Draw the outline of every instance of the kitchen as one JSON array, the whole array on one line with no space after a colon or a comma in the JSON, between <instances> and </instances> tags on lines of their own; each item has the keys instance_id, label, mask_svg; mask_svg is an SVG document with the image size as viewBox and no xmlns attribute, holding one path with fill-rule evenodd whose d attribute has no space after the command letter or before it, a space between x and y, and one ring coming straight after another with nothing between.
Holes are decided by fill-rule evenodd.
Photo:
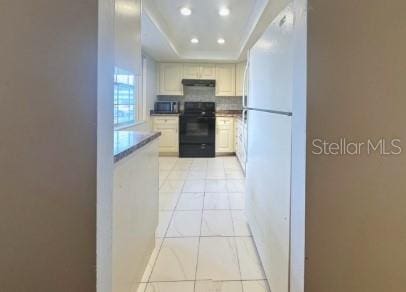
<instances>
[{"instance_id":1,"label":"kitchen","mask_svg":"<svg viewBox=\"0 0 406 292\"><path fill-rule=\"evenodd\" d=\"M170 154L182 157L211 157L236 153L240 153L238 157L241 164L246 164L241 151L235 151L244 147L242 132L245 124L242 120L242 97L245 63L233 64L209 64L179 63L159 63L159 93L155 107L151 112L153 129L162 133L160 148L161 154ZM194 144L199 144L198 140L190 146L183 142L189 137L198 136L199 133L187 133L187 129L196 128L207 135L199 145L194 146L198 148L193 152ZM199 153L202 143L212 148ZM189 116L206 117L206 119L195 119L187 118L188 113ZM178 87L177 91L167 91L168 87L173 88ZM211 73L203 76L202 70ZM190 108L193 104L196 108ZM174 127L168 127L170 123Z\"/></svg>"},{"instance_id":2,"label":"kitchen","mask_svg":"<svg viewBox=\"0 0 406 292\"><path fill-rule=\"evenodd\" d=\"M139 79L139 95L135 94L138 106L126 103L128 99L127 92L137 92L136 88L125 87L126 71L121 69L116 79L121 80L117 87L116 136L124 136L124 154L116 153L113 230L120 230L113 239L113 286L115 291L126 291L138 286L138 291L245 291L289 291L291 151L291 134L303 128L304 123L292 131L293 40L299 29L294 29L294 5L289 2L276 13L274 4L268 7L266 1L233 1L226 5L214 2L172 3L157 0L144 2L141 18L142 75ZM125 119L129 112L138 119L135 125L126 126ZM135 226L144 231L131 239L129 226ZM126 146L127 136L146 135L139 142L136 137ZM148 212L135 201L148 202ZM133 84L137 77L130 75L127 79ZM126 183L125 177L134 177L134 182ZM152 182L150 177L159 175L159 181ZM129 254L140 260L130 262ZM273 11L272 17L266 15L266 10ZM141 247L135 238L143 238ZM151 238L155 230L155 241ZM267 25L261 28L259 22Z\"/></svg>"}]
</instances>

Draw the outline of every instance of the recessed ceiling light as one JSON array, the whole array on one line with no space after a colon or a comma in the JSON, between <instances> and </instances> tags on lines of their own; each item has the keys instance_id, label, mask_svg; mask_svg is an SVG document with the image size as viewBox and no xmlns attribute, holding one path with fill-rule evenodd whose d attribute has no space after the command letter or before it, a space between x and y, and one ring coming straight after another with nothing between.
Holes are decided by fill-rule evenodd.
<instances>
[{"instance_id":1,"label":"recessed ceiling light","mask_svg":"<svg viewBox=\"0 0 406 292\"><path fill-rule=\"evenodd\" d=\"M185 16L187 16L191 15L192 12L190 8L184 7L180 9L180 13Z\"/></svg>"},{"instance_id":2,"label":"recessed ceiling light","mask_svg":"<svg viewBox=\"0 0 406 292\"><path fill-rule=\"evenodd\" d=\"M197 38L193 38L189 41L194 44L200 43L199 42L199 40Z\"/></svg>"},{"instance_id":3,"label":"recessed ceiling light","mask_svg":"<svg viewBox=\"0 0 406 292\"><path fill-rule=\"evenodd\" d=\"M226 41L222 38L219 38L217 41L218 44L224 44L225 42Z\"/></svg>"},{"instance_id":4,"label":"recessed ceiling light","mask_svg":"<svg viewBox=\"0 0 406 292\"><path fill-rule=\"evenodd\" d=\"M228 16L230 14L230 10L226 7L223 7L219 9L219 15L222 16Z\"/></svg>"}]
</instances>

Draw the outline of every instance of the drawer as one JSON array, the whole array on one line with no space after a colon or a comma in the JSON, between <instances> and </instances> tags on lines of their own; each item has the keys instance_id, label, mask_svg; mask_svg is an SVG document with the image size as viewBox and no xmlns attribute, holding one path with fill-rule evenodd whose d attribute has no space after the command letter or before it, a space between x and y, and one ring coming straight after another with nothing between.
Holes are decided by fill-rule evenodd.
<instances>
[{"instance_id":1,"label":"drawer","mask_svg":"<svg viewBox=\"0 0 406 292\"><path fill-rule=\"evenodd\" d=\"M233 118L216 118L216 123L219 125L232 125L233 123Z\"/></svg>"},{"instance_id":2,"label":"drawer","mask_svg":"<svg viewBox=\"0 0 406 292\"><path fill-rule=\"evenodd\" d=\"M157 125L177 125L178 123L178 118L176 117L155 117L154 119L154 123Z\"/></svg>"},{"instance_id":3,"label":"drawer","mask_svg":"<svg viewBox=\"0 0 406 292\"><path fill-rule=\"evenodd\" d=\"M176 130L177 132L178 128L176 125L172 124L155 124L153 128L155 132L156 131L160 131L169 129Z\"/></svg>"}]
</instances>

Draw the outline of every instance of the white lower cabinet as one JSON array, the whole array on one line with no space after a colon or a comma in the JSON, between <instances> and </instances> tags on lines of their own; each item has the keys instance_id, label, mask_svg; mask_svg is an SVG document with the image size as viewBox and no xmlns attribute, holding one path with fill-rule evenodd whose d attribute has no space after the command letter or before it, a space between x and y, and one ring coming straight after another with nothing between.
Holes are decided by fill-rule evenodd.
<instances>
[{"instance_id":1,"label":"white lower cabinet","mask_svg":"<svg viewBox=\"0 0 406 292\"><path fill-rule=\"evenodd\" d=\"M161 133L160 141L159 146L159 153L177 154L179 151L179 116L153 116L153 130Z\"/></svg>"},{"instance_id":2,"label":"white lower cabinet","mask_svg":"<svg viewBox=\"0 0 406 292\"><path fill-rule=\"evenodd\" d=\"M245 171L246 157L246 149L245 144L247 131L246 130L246 125L242 122L241 118L237 118L235 121L235 130L236 134L235 137L236 141L235 145L236 149L236 155L240 163L243 170Z\"/></svg>"},{"instance_id":3,"label":"white lower cabinet","mask_svg":"<svg viewBox=\"0 0 406 292\"><path fill-rule=\"evenodd\" d=\"M234 118L232 117L217 117L216 120L216 153L222 154L227 153L231 153L235 152L234 127Z\"/></svg>"}]
</instances>

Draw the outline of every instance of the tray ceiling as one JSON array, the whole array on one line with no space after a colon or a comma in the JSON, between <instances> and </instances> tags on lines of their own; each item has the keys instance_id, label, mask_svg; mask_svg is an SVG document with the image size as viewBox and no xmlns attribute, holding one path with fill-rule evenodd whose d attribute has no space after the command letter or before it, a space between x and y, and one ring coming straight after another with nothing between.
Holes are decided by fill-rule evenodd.
<instances>
[{"instance_id":1,"label":"tray ceiling","mask_svg":"<svg viewBox=\"0 0 406 292\"><path fill-rule=\"evenodd\" d=\"M213 60L234 61L241 58L246 44L269 0L162 0L149 0L143 2L142 33L143 50L158 60ZM192 14L188 16L181 15L179 10L183 7L191 8ZM230 9L230 14L226 16L219 16L219 10L222 6ZM223 38L226 42L221 45L217 43L217 38ZM189 41L193 38L198 38L199 43L193 44Z\"/></svg>"}]
</instances>

